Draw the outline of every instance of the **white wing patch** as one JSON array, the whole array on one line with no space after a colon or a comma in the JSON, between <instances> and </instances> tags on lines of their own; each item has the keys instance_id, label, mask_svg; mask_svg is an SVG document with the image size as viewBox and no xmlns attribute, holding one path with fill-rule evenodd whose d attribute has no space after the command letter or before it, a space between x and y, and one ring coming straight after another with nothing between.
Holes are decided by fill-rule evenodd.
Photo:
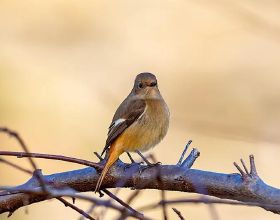
<instances>
[{"instance_id":1,"label":"white wing patch","mask_svg":"<svg viewBox=\"0 0 280 220\"><path fill-rule=\"evenodd\" d=\"M121 119L117 119L116 122L115 120L112 127L114 127L121 123L124 123L122 122L126 121L126 119L120 118Z\"/></svg>"}]
</instances>

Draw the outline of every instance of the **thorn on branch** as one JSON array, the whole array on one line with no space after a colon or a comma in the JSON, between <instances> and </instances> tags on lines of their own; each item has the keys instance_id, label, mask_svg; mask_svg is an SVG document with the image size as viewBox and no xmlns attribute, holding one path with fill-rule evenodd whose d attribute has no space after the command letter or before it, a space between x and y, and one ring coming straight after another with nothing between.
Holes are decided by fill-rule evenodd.
<instances>
[{"instance_id":1,"label":"thorn on branch","mask_svg":"<svg viewBox=\"0 0 280 220\"><path fill-rule=\"evenodd\" d=\"M200 152L195 148L194 147L189 155L183 162L180 166L183 167L190 169L194 163L196 159L200 156Z\"/></svg>"}]
</instances>

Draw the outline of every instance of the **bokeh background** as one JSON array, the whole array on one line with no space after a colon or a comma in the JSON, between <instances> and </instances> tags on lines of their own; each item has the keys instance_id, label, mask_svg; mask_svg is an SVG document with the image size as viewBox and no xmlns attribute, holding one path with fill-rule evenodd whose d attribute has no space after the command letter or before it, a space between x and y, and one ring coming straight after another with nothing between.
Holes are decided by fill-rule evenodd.
<instances>
[{"instance_id":1,"label":"bokeh background","mask_svg":"<svg viewBox=\"0 0 280 220\"><path fill-rule=\"evenodd\" d=\"M96 160L92 152L102 150L106 138L107 128L115 110L131 89L134 78L138 72L149 71L157 75L161 92L169 105L171 113L171 123L169 132L165 140L150 152L155 154L156 158L166 164L175 164L189 138L193 140L193 145L200 150L201 154L194 167L200 169L229 173L236 172L232 163L251 154L255 155L260 176L269 184L280 188L279 158L280 150L280 13L280 2L276 0L221 0L133 1L125 0L119 1L69 0L65 1L9 0L0 0L0 124L16 130L23 136L31 151L37 152L68 155L89 160ZM28 206L28 215L23 207L10 218L14 220L21 219L62 219L77 220L79 216L72 210L54 200ZM220 219L278 219L278 216L258 208L220 205L215 207ZM30 177L0 163L0 185L16 185L25 181ZM187 219L211 219L209 207L204 205L178 205L177 207ZM36 159L45 174L81 168L79 165ZM160 199L159 191L145 190L132 206L137 207ZM1 134L0 139L0 150L21 150L15 141ZM197 195L184 193L167 193L168 198L189 198ZM161 210L153 210L146 215L157 219L161 218ZM9 159L23 166L30 167L25 159ZM104 219L114 219L115 213L109 211ZM122 190L119 195L124 198L129 194L129 190ZM177 219L170 206L169 213L170 219ZM77 202L80 207L87 209L90 204ZM6 219L6 215L1 215L0 219Z\"/></svg>"}]
</instances>

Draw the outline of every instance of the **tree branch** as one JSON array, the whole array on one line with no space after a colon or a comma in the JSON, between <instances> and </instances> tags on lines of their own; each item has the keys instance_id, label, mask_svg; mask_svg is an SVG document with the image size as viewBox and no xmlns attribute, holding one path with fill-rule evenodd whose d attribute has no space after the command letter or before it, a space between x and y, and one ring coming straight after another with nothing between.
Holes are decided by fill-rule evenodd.
<instances>
[{"instance_id":1,"label":"tree branch","mask_svg":"<svg viewBox=\"0 0 280 220\"><path fill-rule=\"evenodd\" d=\"M127 187L135 189L152 189L189 192L214 196L222 198L240 201L247 204L261 207L275 213L280 214L280 190L270 186L263 182L257 174L253 156L250 156L250 162L251 168L249 174L246 167L244 172L239 166L241 174L228 174L218 173L194 169L189 169L188 166L183 166L183 164L192 164L198 156L194 149L181 165L159 165L155 167L146 168L148 167L137 163L133 164L127 164L118 160L105 178L102 188L106 188ZM70 188L78 192L94 191L94 189L99 177L97 170L91 167L87 168L49 175L42 175L43 181L53 188L58 189L65 188ZM22 185L17 186L5 191L12 194L0 196L0 213L11 212L26 205L46 200L51 198L43 194L27 194L26 189L43 191L37 179L33 177ZM157 177L159 171L161 175L161 183ZM17 156L15 151L13 155Z\"/></svg>"}]
</instances>

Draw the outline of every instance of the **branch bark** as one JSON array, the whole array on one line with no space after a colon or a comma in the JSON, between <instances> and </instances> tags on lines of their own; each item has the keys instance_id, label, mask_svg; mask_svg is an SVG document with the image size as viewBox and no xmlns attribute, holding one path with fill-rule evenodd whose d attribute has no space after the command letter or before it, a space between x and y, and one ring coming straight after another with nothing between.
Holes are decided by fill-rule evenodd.
<instances>
[{"instance_id":1,"label":"branch bark","mask_svg":"<svg viewBox=\"0 0 280 220\"><path fill-rule=\"evenodd\" d=\"M269 211L280 214L280 189L275 188L264 183L258 175L255 167L254 158L250 156L251 171L249 172L242 160L245 172L235 163L235 165L241 173L228 174L218 173L194 169L190 169L190 167L198 156L199 152L194 148L186 160L177 165L160 165L148 168L144 165L138 163L128 164L118 161L116 163L105 178L103 183L102 188L110 188L123 187L135 189L150 189L189 192L213 196L220 198L234 200L261 207ZM97 182L99 177L98 171L92 167L86 168L48 175L41 175L47 186L57 189L62 188L70 188L78 192L94 191ZM7 191L0 192L0 213L8 212L12 212L21 207L34 203L49 199L51 198L43 194L33 194L23 193L26 189L33 190L42 190L37 178L33 177L22 185L16 186ZM158 173L160 173L161 177L159 182Z\"/></svg>"}]
</instances>

